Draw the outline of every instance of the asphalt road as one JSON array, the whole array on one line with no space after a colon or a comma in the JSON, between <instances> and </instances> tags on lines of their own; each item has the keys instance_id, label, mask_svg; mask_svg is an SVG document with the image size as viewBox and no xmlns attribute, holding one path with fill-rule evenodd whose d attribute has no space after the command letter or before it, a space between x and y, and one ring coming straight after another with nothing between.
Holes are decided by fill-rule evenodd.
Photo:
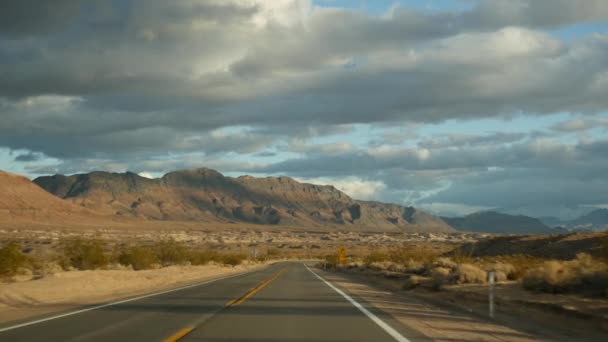
<instances>
[{"instance_id":1,"label":"asphalt road","mask_svg":"<svg viewBox=\"0 0 608 342\"><path fill-rule=\"evenodd\" d=\"M259 271L232 277L193 287L48 320L0 332L0 341L176 341L386 341L407 341L408 329L381 313L373 311L357 298L352 298L314 273L301 263L280 263Z\"/></svg>"}]
</instances>

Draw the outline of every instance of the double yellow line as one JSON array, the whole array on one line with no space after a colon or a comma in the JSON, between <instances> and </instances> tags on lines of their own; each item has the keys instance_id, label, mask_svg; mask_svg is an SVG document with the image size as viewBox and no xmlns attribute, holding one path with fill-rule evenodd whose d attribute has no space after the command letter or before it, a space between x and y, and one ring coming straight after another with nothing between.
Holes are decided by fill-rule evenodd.
<instances>
[{"instance_id":1,"label":"double yellow line","mask_svg":"<svg viewBox=\"0 0 608 342\"><path fill-rule=\"evenodd\" d=\"M285 272L285 268L275 274L271 277L257 286L252 289L242 296L236 299L230 301L226 303L226 307L236 306L241 304L243 303L249 298L266 286L278 277L284 272Z\"/></svg>"},{"instance_id":2,"label":"double yellow line","mask_svg":"<svg viewBox=\"0 0 608 342\"><path fill-rule=\"evenodd\" d=\"M225 307L237 306L245 302L249 298L266 286L287 270L283 269L271 277L252 289L242 296L226 303ZM175 342L179 340L194 330L195 329L194 325L183 329L177 332L177 333L166 339L162 342Z\"/></svg>"}]
</instances>

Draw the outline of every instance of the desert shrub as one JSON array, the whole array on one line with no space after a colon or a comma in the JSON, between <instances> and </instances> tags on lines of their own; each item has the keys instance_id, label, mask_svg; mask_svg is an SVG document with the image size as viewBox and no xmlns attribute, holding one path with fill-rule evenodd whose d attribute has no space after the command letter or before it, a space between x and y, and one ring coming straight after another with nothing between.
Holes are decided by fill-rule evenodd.
<instances>
[{"instance_id":1,"label":"desert shrub","mask_svg":"<svg viewBox=\"0 0 608 342\"><path fill-rule=\"evenodd\" d=\"M472 254L472 250L467 251L461 247L458 247L453 250L450 253L451 258L458 264L469 264L473 262Z\"/></svg>"},{"instance_id":2,"label":"desert shrub","mask_svg":"<svg viewBox=\"0 0 608 342\"><path fill-rule=\"evenodd\" d=\"M154 268L159 262L158 258L153 248L145 246L133 246L122 251L118 259L119 263L126 266L131 266L135 270L140 270Z\"/></svg>"},{"instance_id":3,"label":"desert shrub","mask_svg":"<svg viewBox=\"0 0 608 342\"><path fill-rule=\"evenodd\" d=\"M331 255L326 255L323 259L323 260L319 266L323 267L324 268L336 268L338 264L338 256L334 254L329 254Z\"/></svg>"},{"instance_id":4,"label":"desert shrub","mask_svg":"<svg viewBox=\"0 0 608 342\"><path fill-rule=\"evenodd\" d=\"M164 266L176 264L182 264L187 261L189 256L187 248L181 243L175 241L171 239L171 240L160 241L153 246L155 252L159 262Z\"/></svg>"},{"instance_id":5,"label":"desert shrub","mask_svg":"<svg viewBox=\"0 0 608 342\"><path fill-rule=\"evenodd\" d=\"M221 255L218 261L223 264L225 265L236 266L240 264L245 260L247 259L247 256L243 254L223 254L225 255Z\"/></svg>"},{"instance_id":6,"label":"desert shrub","mask_svg":"<svg viewBox=\"0 0 608 342\"><path fill-rule=\"evenodd\" d=\"M436 267L431 270L430 274L431 278L431 282L432 288L436 290L440 290L443 286L449 282L451 270L449 268L441 267Z\"/></svg>"},{"instance_id":7,"label":"desert shrub","mask_svg":"<svg viewBox=\"0 0 608 342\"><path fill-rule=\"evenodd\" d=\"M396 263L404 264L413 262L424 263L431 263L439 256L439 252L435 250L429 248L413 247L403 247L390 250L388 254L388 259Z\"/></svg>"},{"instance_id":8,"label":"desert shrub","mask_svg":"<svg viewBox=\"0 0 608 342\"><path fill-rule=\"evenodd\" d=\"M62 262L64 268L73 267L80 270L89 270L103 267L108 264L109 260L108 256L105 253L105 245L102 241L96 240L75 240L65 243L63 250L65 259Z\"/></svg>"},{"instance_id":9,"label":"desert shrub","mask_svg":"<svg viewBox=\"0 0 608 342\"><path fill-rule=\"evenodd\" d=\"M393 262L388 262L388 264L386 268L387 271L394 272L406 272L407 270L405 266L401 264Z\"/></svg>"},{"instance_id":10,"label":"desert shrub","mask_svg":"<svg viewBox=\"0 0 608 342\"><path fill-rule=\"evenodd\" d=\"M389 262L387 261L373 261L375 262L366 263L367 268L368 268L372 270L381 271L386 270L389 264Z\"/></svg>"},{"instance_id":11,"label":"desert shrub","mask_svg":"<svg viewBox=\"0 0 608 342\"><path fill-rule=\"evenodd\" d=\"M418 274L422 274L424 272L425 268L425 263L422 261L420 261L412 259L408 259L404 264L405 270L405 272Z\"/></svg>"},{"instance_id":12,"label":"desert shrub","mask_svg":"<svg viewBox=\"0 0 608 342\"><path fill-rule=\"evenodd\" d=\"M514 266L510 263L496 262L490 269L495 271L495 278L497 282L509 280L516 280L516 270Z\"/></svg>"},{"instance_id":13,"label":"desert shrub","mask_svg":"<svg viewBox=\"0 0 608 342\"><path fill-rule=\"evenodd\" d=\"M582 292L595 295L599 294L604 295L608 289L608 266L606 263L593 259L589 254L581 253L575 259L568 261L547 261L537 268L531 269L525 275L522 282L523 287L530 290L553 293L576 292Z\"/></svg>"},{"instance_id":14,"label":"desert shrub","mask_svg":"<svg viewBox=\"0 0 608 342\"><path fill-rule=\"evenodd\" d=\"M443 257L436 259L432 264L433 267L440 267L450 269L454 269L457 267L457 263L456 263L449 258L446 257Z\"/></svg>"},{"instance_id":15,"label":"desert shrub","mask_svg":"<svg viewBox=\"0 0 608 342\"><path fill-rule=\"evenodd\" d=\"M372 265L370 264L386 261L390 259L388 255L384 253L378 252L372 252L364 257L363 262L367 265Z\"/></svg>"},{"instance_id":16,"label":"desert shrub","mask_svg":"<svg viewBox=\"0 0 608 342\"><path fill-rule=\"evenodd\" d=\"M279 249L273 248L268 248L266 255L267 255L268 259L279 258L281 254L281 252Z\"/></svg>"},{"instance_id":17,"label":"desert shrub","mask_svg":"<svg viewBox=\"0 0 608 342\"><path fill-rule=\"evenodd\" d=\"M470 283L478 284L482 284L486 283L487 277L487 272L473 265L469 264L458 264L454 271L453 271L456 282L461 284Z\"/></svg>"},{"instance_id":18,"label":"desert shrub","mask_svg":"<svg viewBox=\"0 0 608 342\"><path fill-rule=\"evenodd\" d=\"M402 286L403 291L404 290L410 290L415 288L421 285L427 278L422 277L415 275L410 275L404 282Z\"/></svg>"},{"instance_id":19,"label":"desert shrub","mask_svg":"<svg viewBox=\"0 0 608 342\"><path fill-rule=\"evenodd\" d=\"M358 261L353 261L349 262L345 265L347 269L363 269L365 265L362 262Z\"/></svg>"},{"instance_id":20,"label":"desert shrub","mask_svg":"<svg viewBox=\"0 0 608 342\"><path fill-rule=\"evenodd\" d=\"M10 243L0 249L0 277L9 277L17 274L20 269L27 268L31 266L31 261L26 255L21 252L21 247L16 243Z\"/></svg>"},{"instance_id":21,"label":"desert shrub","mask_svg":"<svg viewBox=\"0 0 608 342\"><path fill-rule=\"evenodd\" d=\"M54 261L45 261L47 262L42 262L37 265L36 270L36 272L39 277L47 277L62 271L63 269L60 264Z\"/></svg>"}]
</instances>

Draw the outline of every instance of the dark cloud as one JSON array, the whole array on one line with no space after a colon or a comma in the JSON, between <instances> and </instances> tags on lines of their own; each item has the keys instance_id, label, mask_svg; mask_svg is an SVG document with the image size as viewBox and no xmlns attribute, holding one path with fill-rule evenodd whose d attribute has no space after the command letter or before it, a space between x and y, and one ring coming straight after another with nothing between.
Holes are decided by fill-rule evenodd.
<instances>
[{"instance_id":1,"label":"dark cloud","mask_svg":"<svg viewBox=\"0 0 608 342\"><path fill-rule=\"evenodd\" d=\"M521 188L542 191L541 172L546 172L546 186L573 192L578 181L600 187L608 146L593 136L580 137L580 142L559 143L564 131L585 133L606 123L594 115L608 111L608 35L599 33L564 42L548 31L605 20L608 16L608 2L601 0L471 0L471 10L421 11L399 6L379 17L358 10L310 7L307 1L111 1L3 1L0 22L0 147L32 151L14 158L28 163L29 172L72 172L101 169L161 172L179 168L209 166L232 172L286 173L303 177L356 177L378 192L377 196L397 201L422 201L428 198L480 205L469 197L484 183L491 189L506 191L509 185L518 196L517 177L521 177ZM409 126L518 115L547 115L564 112L577 113L576 120L555 125L552 130L527 133L484 132L425 137L413 128L397 133L391 127L404 124ZM358 124L380 127L373 138L357 146L353 139L366 140L353 128ZM265 166L247 161L247 155L272 157L279 161ZM57 165L39 166L34 159L42 155L60 159ZM517 196L507 195L504 202L514 202ZM504 203L488 195L485 201ZM572 197L582 201L583 191ZM589 199L600 200L592 190Z\"/></svg>"},{"instance_id":2,"label":"dark cloud","mask_svg":"<svg viewBox=\"0 0 608 342\"><path fill-rule=\"evenodd\" d=\"M28 152L29 153L24 153L16 155L14 159L14 161L21 162L32 162L41 160L43 157L41 154Z\"/></svg>"},{"instance_id":3,"label":"dark cloud","mask_svg":"<svg viewBox=\"0 0 608 342\"><path fill-rule=\"evenodd\" d=\"M41 34L58 30L68 27L80 15L83 2L78 0L39 1L33 0L2 0L2 11L0 11L0 37L5 36L13 39L17 36Z\"/></svg>"}]
</instances>

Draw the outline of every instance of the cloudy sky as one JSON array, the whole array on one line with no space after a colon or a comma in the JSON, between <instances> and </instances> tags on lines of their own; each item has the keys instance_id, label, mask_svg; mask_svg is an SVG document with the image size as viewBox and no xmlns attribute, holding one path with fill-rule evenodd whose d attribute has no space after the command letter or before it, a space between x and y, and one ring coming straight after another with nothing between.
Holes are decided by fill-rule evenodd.
<instances>
[{"instance_id":1,"label":"cloudy sky","mask_svg":"<svg viewBox=\"0 0 608 342\"><path fill-rule=\"evenodd\" d=\"M230 175L287 175L313 183L331 183L355 197L416 205L442 214L453 215L489 208L535 211L537 215L573 216L581 207L608 206L608 16L608 0L425 0L392 1L302 0L56 1L4 0L0 14L0 169L35 177L43 174L88 172L94 170L131 171L154 177L175 169L209 167Z\"/></svg>"}]
</instances>

